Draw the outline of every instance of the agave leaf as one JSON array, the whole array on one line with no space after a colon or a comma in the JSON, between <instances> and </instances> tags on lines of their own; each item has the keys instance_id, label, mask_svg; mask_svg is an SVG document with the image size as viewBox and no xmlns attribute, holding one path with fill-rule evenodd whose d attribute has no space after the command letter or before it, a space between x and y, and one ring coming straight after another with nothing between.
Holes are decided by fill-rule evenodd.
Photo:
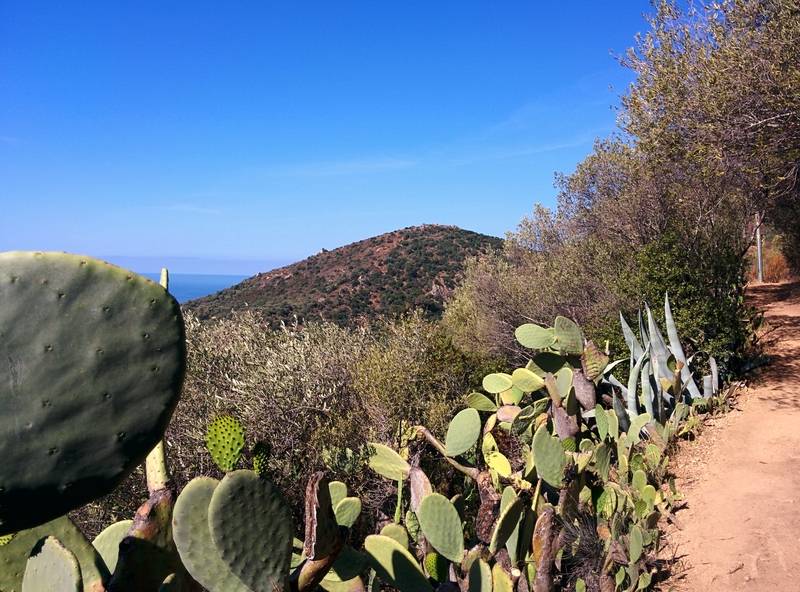
<instances>
[{"instance_id":1,"label":"agave leaf","mask_svg":"<svg viewBox=\"0 0 800 592\"><path fill-rule=\"evenodd\" d=\"M687 387L692 398L696 398L701 396L699 390L692 377L691 371L678 335L677 328L671 310L668 294L665 294L665 319L670 346L675 358L683 364L681 371L681 376ZM680 393L675 393L676 397L679 397Z\"/></svg>"}]
</instances>

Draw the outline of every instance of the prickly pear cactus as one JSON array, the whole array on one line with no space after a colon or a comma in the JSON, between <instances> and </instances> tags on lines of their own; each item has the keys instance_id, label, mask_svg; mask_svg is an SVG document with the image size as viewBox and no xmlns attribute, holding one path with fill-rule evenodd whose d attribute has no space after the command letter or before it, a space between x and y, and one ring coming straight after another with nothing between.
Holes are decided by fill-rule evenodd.
<instances>
[{"instance_id":1,"label":"prickly pear cactus","mask_svg":"<svg viewBox=\"0 0 800 592\"><path fill-rule=\"evenodd\" d=\"M223 415L215 418L209 426L206 436L206 445L212 459L223 472L228 472L235 469L244 447L244 429L240 422L235 418L229 415Z\"/></svg>"},{"instance_id":2,"label":"prickly pear cactus","mask_svg":"<svg viewBox=\"0 0 800 592\"><path fill-rule=\"evenodd\" d=\"M161 438L179 397L185 366L184 330L179 305L161 286L140 276L92 258L60 253L9 252L0 254L0 415L0 526L0 535L39 525L109 492L140 463Z\"/></svg>"},{"instance_id":3,"label":"prickly pear cactus","mask_svg":"<svg viewBox=\"0 0 800 592\"><path fill-rule=\"evenodd\" d=\"M43 592L51 590L57 592L82 592L81 573L77 558L59 541L53 537L48 537L37 545L27 562L21 592Z\"/></svg>"},{"instance_id":4,"label":"prickly pear cactus","mask_svg":"<svg viewBox=\"0 0 800 592\"><path fill-rule=\"evenodd\" d=\"M103 582L108 580L109 573L101 557L79 530L66 516L65 516L39 526L17 533L10 542L0 548L0 592L20 592L27 563L32 551L40 541L49 536L54 537L76 557L79 564L84 589L88 592L97 592L103 590Z\"/></svg>"}]
</instances>

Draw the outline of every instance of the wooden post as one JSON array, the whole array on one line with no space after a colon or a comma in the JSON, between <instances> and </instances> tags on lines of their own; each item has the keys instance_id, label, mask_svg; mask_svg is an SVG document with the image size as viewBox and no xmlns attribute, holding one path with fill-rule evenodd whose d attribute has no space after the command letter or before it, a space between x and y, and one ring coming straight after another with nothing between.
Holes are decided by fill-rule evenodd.
<instances>
[{"instance_id":1,"label":"wooden post","mask_svg":"<svg viewBox=\"0 0 800 592\"><path fill-rule=\"evenodd\" d=\"M759 282L763 282L763 255L762 244L761 227L762 219L757 212L756 215L756 235L757 257L757 278Z\"/></svg>"}]
</instances>

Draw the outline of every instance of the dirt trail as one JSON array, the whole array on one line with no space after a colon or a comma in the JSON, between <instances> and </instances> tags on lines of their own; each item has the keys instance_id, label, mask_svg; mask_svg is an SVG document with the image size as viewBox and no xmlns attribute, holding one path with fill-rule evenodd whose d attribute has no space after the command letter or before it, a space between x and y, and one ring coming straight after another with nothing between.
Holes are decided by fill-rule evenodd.
<instances>
[{"instance_id":1,"label":"dirt trail","mask_svg":"<svg viewBox=\"0 0 800 592\"><path fill-rule=\"evenodd\" d=\"M678 488L686 495L688 507L676 514L682 528L670 536L686 569L670 582L675 589L688 592L743 591L800 591L800 282L758 286L751 290L752 301L766 314L767 324L774 329L768 336L768 353L775 359L739 400L738 409L716 420L696 441L684 446L673 463L679 472Z\"/></svg>"}]
</instances>

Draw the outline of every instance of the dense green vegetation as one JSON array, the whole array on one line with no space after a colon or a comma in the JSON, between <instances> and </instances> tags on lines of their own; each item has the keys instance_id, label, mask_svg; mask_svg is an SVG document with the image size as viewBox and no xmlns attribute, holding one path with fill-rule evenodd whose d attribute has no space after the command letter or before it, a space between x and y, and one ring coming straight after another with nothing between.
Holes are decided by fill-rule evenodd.
<instances>
[{"instance_id":1,"label":"dense green vegetation","mask_svg":"<svg viewBox=\"0 0 800 592\"><path fill-rule=\"evenodd\" d=\"M462 275L465 258L502 246L500 239L448 226L425 225L395 231L318 254L295 264L271 272L259 274L219 293L191 302L187 307L200 318L223 317L234 311L258 311L275 329L283 322L291 325L296 318L303 322L321 320L345 324L365 318L394 317L420 308L428 317L437 318L441 315L445 299Z\"/></svg>"}]
</instances>

